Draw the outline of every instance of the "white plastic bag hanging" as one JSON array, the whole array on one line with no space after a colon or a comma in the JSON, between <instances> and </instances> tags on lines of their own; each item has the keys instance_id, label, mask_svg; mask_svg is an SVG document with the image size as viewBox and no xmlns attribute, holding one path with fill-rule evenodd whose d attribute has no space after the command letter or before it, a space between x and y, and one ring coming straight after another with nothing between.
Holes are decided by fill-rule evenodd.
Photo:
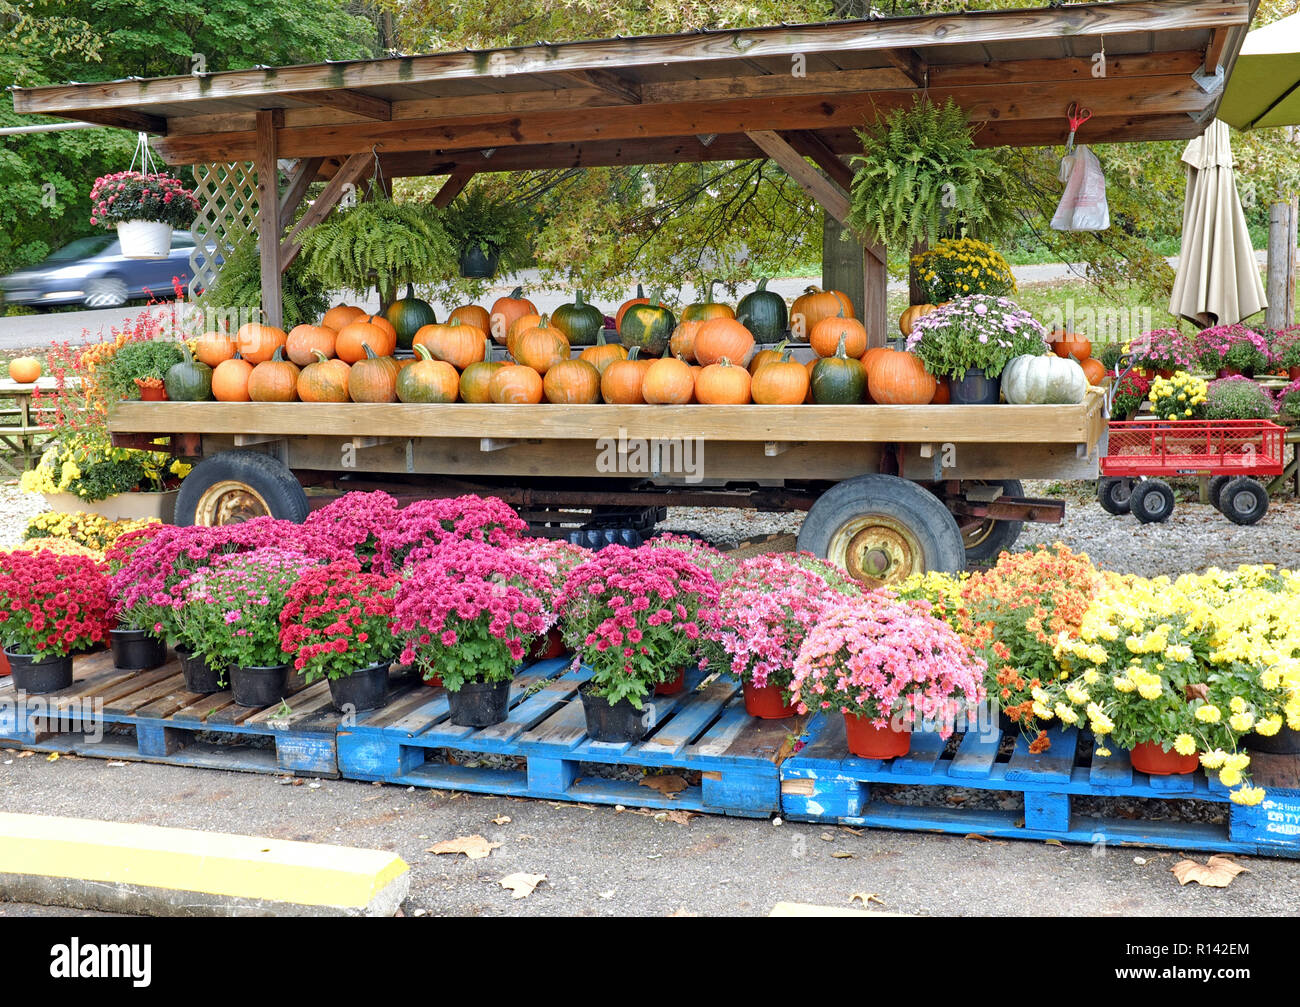
<instances>
[{"instance_id":1,"label":"white plastic bag hanging","mask_svg":"<svg viewBox=\"0 0 1300 1007\"><path fill-rule=\"evenodd\" d=\"M1084 145L1079 145L1061 160L1061 180L1066 183L1065 192L1050 224L1053 229L1061 231L1101 231L1109 228L1109 211L1105 191L1105 179L1098 158Z\"/></svg>"}]
</instances>

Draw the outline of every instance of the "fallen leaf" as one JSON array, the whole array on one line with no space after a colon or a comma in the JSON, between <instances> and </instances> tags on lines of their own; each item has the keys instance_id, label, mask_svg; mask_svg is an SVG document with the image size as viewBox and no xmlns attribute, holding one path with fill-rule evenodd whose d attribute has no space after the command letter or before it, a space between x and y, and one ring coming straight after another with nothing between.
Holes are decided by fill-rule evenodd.
<instances>
[{"instance_id":1,"label":"fallen leaf","mask_svg":"<svg viewBox=\"0 0 1300 1007\"><path fill-rule=\"evenodd\" d=\"M883 907L886 905L877 893L855 892L849 898L850 905L856 901L860 901L864 907L873 902Z\"/></svg>"},{"instance_id":2,"label":"fallen leaf","mask_svg":"<svg viewBox=\"0 0 1300 1007\"><path fill-rule=\"evenodd\" d=\"M510 824L512 820L510 816L504 815L498 815L492 819L493 824L500 826Z\"/></svg>"},{"instance_id":3,"label":"fallen leaf","mask_svg":"<svg viewBox=\"0 0 1300 1007\"><path fill-rule=\"evenodd\" d=\"M966 795L951 795L948 799L948 804L955 804L959 805L963 803L968 799Z\"/></svg>"},{"instance_id":4,"label":"fallen leaf","mask_svg":"<svg viewBox=\"0 0 1300 1007\"><path fill-rule=\"evenodd\" d=\"M993 841L989 838L979 834L972 833L967 835L963 838L988 843Z\"/></svg>"},{"instance_id":5,"label":"fallen leaf","mask_svg":"<svg viewBox=\"0 0 1300 1007\"><path fill-rule=\"evenodd\" d=\"M676 809L673 809L666 812L667 820L677 824L684 825L688 824L693 817L699 817L697 813L689 811Z\"/></svg>"},{"instance_id":6,"label":"fallen leaf","mask_svg":"<svg viewBox=\"0 0 1300 1007\"><path fill-rule=\"evenodd\" d=\"M17 758L22 759L32 757L35 753L29 750L26 750L18 753Z\"/></svg>"},{"instance_id":7,"label":"fallen leaf","mask_svg":"<svg viewBox=\"0 0 1300 1007\"><path fill-rule=\"evenodd\" d=\"M1190 702L1198 698L1204 701L1208 699L1208 685L1205 683L1186 684L1184 687L1186 700Z\"/></svg>"},{"instance_id":8,"label":"fallen leaf","mask_svg":"<svg viewBox=\"0 0 1300 1007\"><path fill-rule=\"evenodd\" d=\"M470 836L441 841L428 848L425 852L436 854L456 854L463 853L470 859L478 859L488 857L492 849L498 848L504 844L489 841L480 835L475 834Z\"/></svg>"},{"instance_id":9,"label":"fallen leaf","mask_svg":"<svg viewBox=\"0 0 1300 1007\"><path fill-rule=\"evenodd\" d=\"M860 836L865 834L868 830L866 829L858 829L847 826L840 826L841 829L846 832L855 836Z\"/></svg>"},{"instance_id":10,"label":"fallen leaf","mask_svg":"<svg viewBox=\"0 0 1300 1007\"><path fill-rule=\"evenodd\" d=\"M512 890L512 899L519 899L528 897L547 877L543 874L531 874L520 872L510 875L500 880L499 884L504 888Z\"/></svg>"},{"instance_id":11,"label":"fallen leaf","mask_svg":"<svg viewBox=\"0 0 1300 1007\"><path fill-rule=\"evenodd\" d=\"M851 858L855 857L855 854L849 851L836 851L832 853L832 858L839 859Z\"/></svg>"},{"instance_id":12,"label":"fallen leaf","mask_svg":"<svg viewBox=\"0 0 1300 1007\"><path fill-rule=\"evenodd\" d=\"M1057 839L1048 839L1044 841L1046 845L1051 845L1063 848L1065 844L1061 841Z\"/></svg>"},{"instance_id":13,"label":"fallen leaf","mask_svg":"<svg viewBox=\"0 0 1300 1007\"><path fill-rule=\"evenodd\" d=\"M820 837L823 841L830 842L834 842L834 836L829 833L823 833Z\"/></svg>"},{"instance_id":14,"label":"fallen leaf","mask_svg":"<svg viewBox=\"0 0 1300 1007\"><path fill-rule=\"evenodd\" d=\"M1238 874L1250 870L1222 855L1212 855L1204 865L1189 859L1178 862L1171 869L1181 885L1194 881L1203 886L1224 888L1228 886Z\"/></svg>"},{"instance_id":15,"label":"fallen leaf","mask_svg":"<svg viewBox=\"0 0 1300 1007\"><path fill-rule=\"evenodd\" d=\"M51 762L58 761L60 757L60 754L56 752L51 752L47 757L47 762Z\"/></svg>"},{"instance_id":16,"label":"fallen leaf","mask_svg":"<svg viewBox=\"0 0 1300 1007\"><path fill-rule=\"evenodd\" d=\"M698 917L700 914L696 912L689 911L684 908L680 908L673 913L668 914L669 918L678 917Z\"/></svg>"},{"instance_id":17,"label":"fallen leaf","mask_svg":"<svg viewBox=\"0 0 1300 1007\"><path fill-rule=\"evenodd\" d=\"M653 789L668 797L672 797L687 788L687 783L682 777L672 774L645 777L639 781L639 785Z\"/></svg>"}]
</instances>

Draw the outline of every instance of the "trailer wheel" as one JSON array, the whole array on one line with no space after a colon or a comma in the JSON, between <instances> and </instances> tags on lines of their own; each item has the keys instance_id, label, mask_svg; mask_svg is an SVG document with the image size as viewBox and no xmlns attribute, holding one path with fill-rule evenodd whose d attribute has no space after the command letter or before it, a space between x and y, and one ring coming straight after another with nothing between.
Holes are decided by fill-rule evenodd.
<instances>
[{"instance_id":1,"label":"trailer wheel","mask_svg":"<svg viewBox=\"0 0 1300 1007\"><path fill-rule=\"evenodd\" d=\"M1231 479L1222 489L1219 495L1219 509L1231 521L1239 525L1253 525L1261 519L1268 509L1269 499L1266 488L1254 479L1243 476Z\"/></svg>"},{"instance_id":2,"label":"trailer wheel","mask_svg":"<svg viewBox=\"0 0 1300 1007\"><path fill-rule=\"evenodd\" d=\"M1132 479L1120 478L1104 478L1099 480L1097 494L1099 503L1105 511L1113 515L1124 515L1130 513L1131 496L1134 484Z\"/></svg>"},{"instance_id":3,"label":"trailer wheel","mask_svg":"<svg viewBox=\"0 0 1300 1007\"><path fill-rule=\"evenodd\" d=\"M1158 523L1167 520L1173 512L1175 504L1174 492L1164 481L1157 479L1141 480L1133 487L1130 502L1131 512L1143 523Z\"/></svg>"},{"instance_id":4,"label":"trailer wheel","mask_svg":"<svg viewBox=\"0 0 1300 1007\"><path fill-rule=\"evenodd\" d=\"M191 472L182 483L176 502L175 523L181 526L219 526L238 523L260 516L267 516L299 522L305 519L309 511L308 501L301 485L285 465L268 455L250 451L228 451L203 460Z\"/></svg>"},{"instance_id":5,"label":"trailer wheel","mask_svg":"<svg viewBox=\"0 0 1300 1007\"><path fill-rule=\"evenodd\" d=\"M1217 509L1221 509L1220 501L1223 488L1235 477L1227 475L1219 475L1211 478L1208 483L1207 490L1207 494L1210 504Z\"/></svg>"},{"instance_id":6,"label":"trailer wheel","mask_svg":"<svg viewBox=\"0 0 1300 1007\"><path fill-rule=\"evenodd\" d=\"M1013 546L1023 530L1024 521L1015 520L1003 520L988 518L973 528L963 532L966 561L972 562L994 559ZM1000 485L1006 497L1024 497L1023 483L1018 480L974 480L970 482L980 485Z\"/></svg>"},{"instance_id":7,"label":"trailer wheel","mask_svg":"<svg viewBox=\"0 0 1300 1007\"><path fill-rule=\"evenodd\" d=\"M856 579L872 587L901 580L914 573L929 571L958 571L965 567L965 546L955 519L936 496L914 483L892 475L868 474L840 482L823 494L810 510L799 532L797 546L842 567Z\"/></svg>"}]
</instances>

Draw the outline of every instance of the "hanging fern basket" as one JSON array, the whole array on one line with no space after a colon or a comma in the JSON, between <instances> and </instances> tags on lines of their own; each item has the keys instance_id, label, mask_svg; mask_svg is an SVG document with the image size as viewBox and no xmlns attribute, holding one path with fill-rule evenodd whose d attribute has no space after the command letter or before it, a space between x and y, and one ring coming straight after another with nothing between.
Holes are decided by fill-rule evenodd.
<instances>
[{"instance_id":1,"label":"hanging fern basket","mask_svg":"<svg viewBox=\"0 0 1300 1007\"><path fill-rule=\"evenodd\" d=\"M469 278L490 279L496 275L498 267L500 254L498 249L491 249L489 253L485 254L481 245L475 241L464 246L461 250L459 258L460 273L462 277Z\"/></svg>"}]
</instances>

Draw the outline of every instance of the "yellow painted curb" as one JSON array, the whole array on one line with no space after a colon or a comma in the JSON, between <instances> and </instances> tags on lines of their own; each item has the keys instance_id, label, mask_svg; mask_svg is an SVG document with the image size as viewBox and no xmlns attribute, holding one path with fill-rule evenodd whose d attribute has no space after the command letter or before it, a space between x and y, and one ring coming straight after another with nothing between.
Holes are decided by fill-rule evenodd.
<instances>
[{"instance_id":1,"label":"yellow painted curb","mask_svg":"<svg viewBox=\"0 0 1300 1007\"><path fill-rule=\"evenodd\" d=\"M364 911L384 890L410 872L407 863L391 852L171 828L60 817L0 813L0 875L60 878L121 885L137 889L161 889L272 903Z\"/></svg>"}]
</instances>

